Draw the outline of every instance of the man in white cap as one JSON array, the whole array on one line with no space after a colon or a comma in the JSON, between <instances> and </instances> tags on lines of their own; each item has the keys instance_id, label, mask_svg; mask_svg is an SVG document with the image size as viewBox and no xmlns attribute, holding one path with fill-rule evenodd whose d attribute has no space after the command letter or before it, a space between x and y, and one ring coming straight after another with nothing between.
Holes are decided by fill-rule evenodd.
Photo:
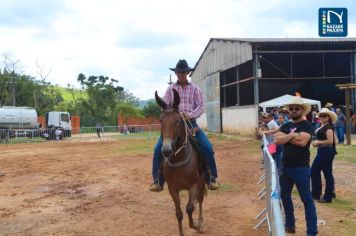
<instances>
[{"instance_id":1,"label":"man in white cap","mask_svg":"<svg viewBox=\"0 0 356 236\"><path fill-rule=\"evenodd\" d=\"M312 196L310 188L310 178L311 172L309 164L310 162L310 153L309 149L313 130L312 124L303 118L311 111L311 106L303 101L303 99L299 97L294 97L289 103L285 104L285 108L289 111L292 121L282 125L279 130L275 135L275 143L283 146L283 158L282 158L284 166L280 177L281 197L285 213L285 229L287 233L295 233L295 225L294 208L291 195L294 184L295 184L305 208L305 216L308 236L317 235L317 217L315 205Z\"/></svg>"}]
</instances>

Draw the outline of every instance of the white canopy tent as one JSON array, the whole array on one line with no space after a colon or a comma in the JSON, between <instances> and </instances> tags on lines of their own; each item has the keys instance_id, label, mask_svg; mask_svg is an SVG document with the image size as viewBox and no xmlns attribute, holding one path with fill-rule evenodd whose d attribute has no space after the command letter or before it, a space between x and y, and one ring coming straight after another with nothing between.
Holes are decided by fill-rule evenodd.
<instances>
[{"instance_id":1,"label":"white canopy tent","mask_svg":"<svg viewBox=\"0 0 356 236\"><path fill-rule=\"evenodd\" d=\"M283 106L291 100L294 96L287 94L282 96L263 102L259 104L259 107L262 107L264 113L265 111L266 113L266 108L275 107L279 107ZM302 98L304 102L305 102L311 105L317 105L319 112L321 109L321 105L320 101L316 100L309 99L305 98Z\"/></svg>"}]
</instances>

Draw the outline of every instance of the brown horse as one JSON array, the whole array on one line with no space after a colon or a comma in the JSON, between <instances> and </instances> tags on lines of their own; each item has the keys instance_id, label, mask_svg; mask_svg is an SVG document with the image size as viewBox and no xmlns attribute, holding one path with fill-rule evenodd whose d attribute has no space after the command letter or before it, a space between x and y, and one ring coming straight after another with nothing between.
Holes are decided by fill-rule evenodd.
<instances>
[{"instance_id":1,"label":"brown horse","mask_svg":"<svg viewBox=\"0 0 356 236\"><path fill-rule=\"evenodd\" d=\"M169 192L175 204L176 215L178 222L179 232L180 236L183 236L182 224L183 214L181 209L179 192L182 190L188 190L189 194L189 198L186 209L189 219L189 227L194 229L200 231L203 222L202 205L206 193L205 176L206 169L204 166L203 160L200 160L199 153L195 145L193 145L189 137L189 128L183 114L179 113L178 108L180 101L179 95L177 91L173 89L174 97L173 106L169 107L158 95L156 90L155 97L156 101L163 110L163 111L160 117L161 127L161 134L163 141L163 145L161 150L164 157L162 165L162 173L167 183ZM197 200L199 203L199 217L197 222L193 220L193 213Z\"/></svg>"}]
</instances>

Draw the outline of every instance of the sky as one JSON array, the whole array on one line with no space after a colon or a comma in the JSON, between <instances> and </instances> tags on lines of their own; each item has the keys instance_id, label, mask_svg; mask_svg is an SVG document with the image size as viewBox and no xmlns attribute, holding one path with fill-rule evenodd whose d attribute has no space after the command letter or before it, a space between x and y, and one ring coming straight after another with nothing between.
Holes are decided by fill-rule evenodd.
<instances>
[{"instance_id":1,"label":"sky","mask_svg":"<svg viewBox=\"0 0 356 236\"><path fill-rule=\"evenodd\" d=\"M78 88L77 76L80 72L87 76L94 75L102 75L119 80L118 84L142 100L153 98L156 89L161 96L167 87L170 75L175 82L176 76L169 69L175 66L179 59L186 59L191 67L195 65L207 44L211 38L292 38L307 37L318 38L318 9L325 7L343 7L348 9L348 37L356 37L356 5L354 0L300 0L296 1L284 0L188 0L171 1L167 0L41 0L0 0L0 69L4 67L3 63L5 55L15 62L18 70L25 74L38 78L46 76L46 81L65 87L69 84Z\"/></svg>"}]
</instances>

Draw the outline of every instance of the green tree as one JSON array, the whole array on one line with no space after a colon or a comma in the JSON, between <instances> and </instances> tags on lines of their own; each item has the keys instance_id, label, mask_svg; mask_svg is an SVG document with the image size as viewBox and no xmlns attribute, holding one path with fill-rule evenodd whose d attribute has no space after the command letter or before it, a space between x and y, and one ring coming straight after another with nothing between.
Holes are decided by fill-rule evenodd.
<instances>
[{"instance_id":1,"label":"green tree","mask_svg":"<svg viewBox=\"0 0 356 236\"><path fill-rule=\"evenodd\" d=\"M119 103L124 103L129 104L133 106L138 106L140 99L136 97L130 92L126 90L127 91L123 90L119 92L116 98L116 99L118 102Z\"/></svg>"},{"instance_id":2,"label":"green tree","mask_svg":"<svg viewBox=\"0 0 356 236\"><path fill-rule=\"evenodd\" d=\"M9 99L10 95L9 86L10 78L9 74L5 69L2 73L0 69L0 107L6 104L6 101Z\"/></svg>"},{"instance_id":3,"label":"green tree","mask_svg":"<svg viewBox=\"0 0 356 236\"><path fill-rule=\"evenodd\" d=\"M159 105L154 101L149 101L143 108L143 113L145 117L154 117L158 118L159 117L161 113L161 109Z\"/></svg>"},{"instance_id":4,"label":"green tree","mask_svg":"<svg viewBox=\"0 0 356 236\"><path fill-rule=\"evenodd\" d=\"M115 124L117 117L116 109L117 105L116 98L119 92L123 91L123 87L114 85L119 81L103 76L89 76L88 78L83 74L79 74L77 81L81 84L82 88L86 90L88 97L87 99L81 99L80 103L82 108L81 115L87 113L93 118L91 122L100 121L107 124ZM94 123L91 124L94 125Z\"/></svg>"},{"instance_id":5,"label":"green tree","mask_svg":"<svg viewBox=\"0 0 356 236\"><path fill-rule=\"evenodd\" d=\"M122 103L118 105L117 109L119 116L122 116L123 118L124 123L127 124L128 118L138 117L137 118L143 117L143 116L140 109L131 105L127 103Z\"/></svg>"}]
</instances>

